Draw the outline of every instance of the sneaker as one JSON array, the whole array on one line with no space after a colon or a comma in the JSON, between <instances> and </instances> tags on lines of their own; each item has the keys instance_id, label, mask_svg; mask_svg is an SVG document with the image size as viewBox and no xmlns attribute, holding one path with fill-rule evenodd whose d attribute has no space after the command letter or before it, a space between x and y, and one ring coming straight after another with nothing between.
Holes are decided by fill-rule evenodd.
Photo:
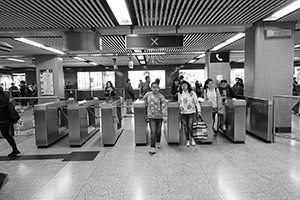
<instances>
[{"instance_id":1,"label":"sneaker","mask_svg":"<svg viewBox=\"0 0 300 200\"><path fill-rule=\"evenodd\" d=\"M191 145L194 146L196 145L195 141L192 137L191 141Z\"/></svg>"},{"instance_id":2,"label":"sneaker","mask_svg":"<svg viewBox=\"0 0 300 200\"><path fill-rule=\"evenodd\" d=\"M161 149L161 144L160 143L156 143L156 147L159 149Z\"/></svg>"},{"instance_id":3,"label":"sneaker","mask_svg":"<svg viewBox=\"0 0 300 200\"><path fill-rule=\"evenodd\" d=\"M0 191L2 187L7 183L8 179L8 175L3 173L0 173Z\"/></svg>"},{"instance_id":4,"label":"sneaker","mask_svg":"<svg viewBox=\"0 0 300 200\"><path fill-rule=\"evenodd\" d=\"M223 131L226 131L226 125L223 125Z\"/></svg>"},{"instance_id":5,"label":"sneaker","mask_svg":"<svg viewBox=\"0 0 300 200\"><path fill-rule=\"evenodd\" d=\"M186 145L188 147L190 147L190 142L191 141L187 140Z\"/></svg>"},{"instance_id":6,"label":"sneaker","mask_svg":"<svg viewBox=\"0 0 300 200\"><path fill-rule=\"evenodd\" d=\"M15 150L17 151L13 151L12 153L8 154L8 157L14 157L21 153L19 150Z\"/></svg>"},{"instance_id":7,"label":"sneaker","mask_svg":"<svg viewBox=\"0 0 300 200\"><path fill-rule=\"evenodd\" d=\"M152 147L150 147L149 153L151 154L155 154L156 152L156 148Z\"/></svg>"}]
</instances>

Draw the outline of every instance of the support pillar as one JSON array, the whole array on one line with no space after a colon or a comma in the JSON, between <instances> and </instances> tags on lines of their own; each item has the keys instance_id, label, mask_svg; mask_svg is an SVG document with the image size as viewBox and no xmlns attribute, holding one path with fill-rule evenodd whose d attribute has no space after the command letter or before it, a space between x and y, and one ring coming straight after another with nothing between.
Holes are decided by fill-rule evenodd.
<instances>
[{"instance_id":1,"label":"support pillar","mask_svg":"<svg viewBox=\"0 0 300 200\"><path fill-rule=\"evenodd\" d=\"M205 64L207 71L208 78L210 78L214 80L214 82L218 83L223 79L227 80L228 84L230 81L230 69L229 56L229 52L206 52L205 60Z\"/></svg>"},{"instance_id":2,"label":"support pillar","mask_svg":"<svg viewBox=\"0 0 300 200\"><path fill-rule=\"evenodd\" d=\"M65 98L64 95L64 75L63 71L62 58L50 55L44 56L35 56L36 68L37 88L38 92L38 96L58 96L61 98ZM41 75L43 73L52 73L52 76L48 76L50 77L49 79L45 79L49 83L41 83L42 80ZM44 86L48 86L48 89L42 88L42 84ZM53 79L52 83L50 79ZM53 91L53 94L51 94L51 91ZM51 89L51 84L53 89Z\"/></svg>"},{"instance_id":3,"label":"support pillar","mask_svg":"<svg viewBox=\"0 0 300 200\"><path fill-rule=\"evenodd\" d=\"M274 95L292 95L292 85L294 53L294 44L295 22L268 22L258 21L251 28L246 31L245 42L245 86L244 90L245 96L249 96L272 100ZM291 106L287 104L275 109L280 111L280 114L276 113L276 127L291 127ZM269 34L271 30L271 34Z\"/></svg>"}]
</instances>

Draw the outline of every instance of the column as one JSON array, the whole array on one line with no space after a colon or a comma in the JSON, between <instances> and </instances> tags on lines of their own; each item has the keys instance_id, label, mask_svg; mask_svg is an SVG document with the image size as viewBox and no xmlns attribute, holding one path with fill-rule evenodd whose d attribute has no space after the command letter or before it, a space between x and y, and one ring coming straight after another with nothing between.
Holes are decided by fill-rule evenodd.
<instances>
[{"instance_id":1,"label":"column","mask_svg":"<svg viewBox=\"0 0 300 200\"><path fill-rule=\"evenodd\" d=\"M245 86L244 90L245 96L251 96L265 99L272 100L274 95L292 95L292 85L294 54L294 44L295 22L268 22L258 21L251 28L246 31L245 40ZM291 128L291 105L287 104L280 104L280 108L275 106L276 111L281 112L276 114L276 129L280 127L283 128L287 128L286 131Z\"/></svg>"},{"instance_id":2,"label":"column","mask_svg":"<svg viewBox=\"0 0 300 200\"><path fill-rule=\"evenodd\" d=\"M216 83L221 81L223 79L227 80L228 83L230 83L230 69L229 56L229 52L206 52L205 61L205 68L207 72L207 77L213 79Z\"/></svg>"},{"instance_id":3,"label":"column","mask_svg":"<svg viewBox=\"0 0 300 200\"><path fill-rule=\"evenodd\" d=\"M36 67L36 74L37 82L38 96L58 96L61 98L65 98L64 91L64 75L62 63L62 58L50 55L44 56L37 56L35 57ZM41 91L41 85L46 86L44 85L50 84L50 82L45 84L46 83L41 83L41 73L45 73L46 72L52 73L52 76L49 78L53 80L53 90L49 89Z\"/></svg>"}]
</instances>

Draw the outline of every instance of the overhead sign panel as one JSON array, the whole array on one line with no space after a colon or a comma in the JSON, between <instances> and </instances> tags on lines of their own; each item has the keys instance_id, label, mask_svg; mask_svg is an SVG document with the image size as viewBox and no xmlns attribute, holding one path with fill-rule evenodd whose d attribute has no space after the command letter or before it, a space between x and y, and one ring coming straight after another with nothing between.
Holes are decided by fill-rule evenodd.
<instances>
[{"instance_id":1,"label":"overhead sign panel","mask_svg":"<svg viewBox=\"0 0 300 200\"><path fill-rule=\"evenodd\" d=\"M210 54L210 63L223 62L229 62L229 52L214 52Z\"/></svg>"},{"instance_id":2,"label":"overhead sign panel","mask_svg":"<svg viewBox=\"0 0 300 200\"><path fill-rule=\"evenodd\" d=\"M128 35L126 37L126 48L129 49L147 49L164 48L168 48L183 47L183 35L155 35Z\"/></svg>"}]
</instances>

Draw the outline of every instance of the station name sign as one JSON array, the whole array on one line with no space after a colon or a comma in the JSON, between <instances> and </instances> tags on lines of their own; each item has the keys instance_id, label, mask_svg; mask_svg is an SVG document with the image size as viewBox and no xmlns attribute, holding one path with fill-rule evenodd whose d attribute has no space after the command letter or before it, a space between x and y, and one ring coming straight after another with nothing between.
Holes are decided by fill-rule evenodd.
<instances>
[{"instance_id":1,"label":"station name sign","mask_svg":"<svg viewBox=\"0 0 300 200\"><path fill-rule=\"evenodd\" d=\"M127 35L126 38L126 48L129 49L147 49L166 48L170 48L183 47L183 35Z\"/></svg>"}]
</instances>

